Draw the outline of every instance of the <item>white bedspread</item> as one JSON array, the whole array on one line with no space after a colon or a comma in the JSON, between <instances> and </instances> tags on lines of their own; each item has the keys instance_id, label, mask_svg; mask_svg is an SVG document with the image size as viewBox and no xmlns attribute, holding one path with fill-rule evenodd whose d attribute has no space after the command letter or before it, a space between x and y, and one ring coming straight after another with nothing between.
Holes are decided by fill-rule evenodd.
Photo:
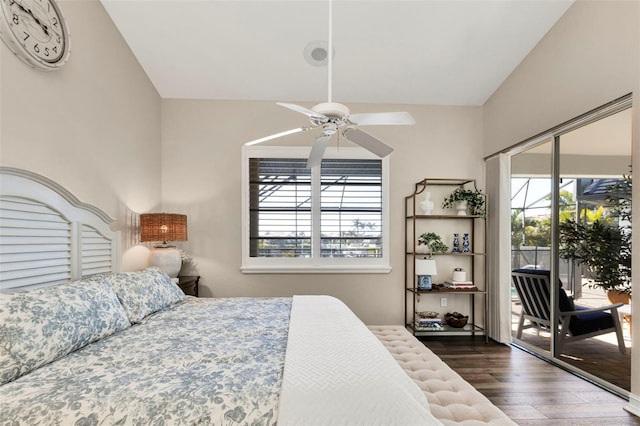
<instances>
[{"instance_id":1,"label":"white bedspread","mask_svg":"<svg viewBox=\"0 0 640 426\"><path fill-rule=\"evenodd\" d=\"M327 425L442 425L431 414L424 394L402 369L380 342L354 314L340 300L327 296L294 296L290 322L280 402L278 424L282 426Z\"/></svg>"}]
</instances>

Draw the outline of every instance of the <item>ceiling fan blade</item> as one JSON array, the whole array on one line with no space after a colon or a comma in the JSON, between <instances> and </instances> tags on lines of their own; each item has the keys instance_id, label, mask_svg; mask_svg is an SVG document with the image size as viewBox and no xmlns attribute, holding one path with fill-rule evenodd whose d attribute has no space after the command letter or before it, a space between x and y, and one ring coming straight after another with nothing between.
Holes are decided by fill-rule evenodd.
<instances>
[{"instance_id":1,"label":"ceiling fan blade","mask_svg":"<svg viewBox=\"0 0 640 426\"><path fill-rule=\"evenodd\" d=\"M306 131L311 129L311 127L303 127L299 128L293 129L267 136L247 142L243 145L248 146L255 145L264 142L275 139L281 137L297 133Z\"/></svg>"},{"instance_id":2,"label":"ceiling fan blade","mask_svg":"<svg viewBox=\"0 0 640 426\"><path fill-rule=\"evenodd\" d=\"M307 163L306 168L312 168L320 166L323 157L329 141L332 135L326 135L324 134L318 137L317 137L312 147Z\"/></svg>"},{"instance_id":3,"label":"ceiling fan blade","mask_svg":"<svg viewBox=\"0 0 640 426\"><path fill-rule=\"evenodd\" d=\"M367 113L353 114L349 116L349 121L358 125L412 125L416 123L414 119L408 112L384 112L380 113Z\"/></svg>"},{"instance_id":4,"label":"ceiling fan blade","mask_svg":"<svg viewBox=\"0 0 640 426\"><path fill-rule=\"evenodd\" d=\"M310 109L294 104L286 103L282 103L278 102L277 105L284 107L303 114L307 116L312 119L323 122L325 122L329 119L324 115L316 112Z\"/></svg>"},{"instance_id":5,"label":"ceiling fan blade","mask_svg":"<svg viewBox=\"0 0 640 426\"><path fill-rule=\"evenodd\" d=\"M380 157L384 157L390 154L394 149L370 135L356 128L350 128L344 131L344 134L348 139Z\"/></svg>"}]
</instances>

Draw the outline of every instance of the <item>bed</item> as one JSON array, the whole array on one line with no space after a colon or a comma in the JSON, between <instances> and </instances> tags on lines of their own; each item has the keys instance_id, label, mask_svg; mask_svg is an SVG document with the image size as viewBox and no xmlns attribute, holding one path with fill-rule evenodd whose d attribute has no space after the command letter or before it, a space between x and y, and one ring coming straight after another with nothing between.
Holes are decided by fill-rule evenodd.
<instances>
[{"instance_id":1,"label":"bed","mask_svg":"<svg viewBox=\"0 0 640 426\"><path fill-rule=\"evenodd\" d=\"M3 255L0 284L0 424L50 424L54 425L135 424L298 425L386 424L409 425L464 424L514 424L499 410L443 363L401 327L367 328L342 302L330 296L298 296L283 298L196 298L184 295L168 276L153 268L132 272L118 272L119 235L109 227L110 219L100 209L82 203L52 181L35 174L5 167L0 169L0 249Z\"/></svg>"}]
</instances>

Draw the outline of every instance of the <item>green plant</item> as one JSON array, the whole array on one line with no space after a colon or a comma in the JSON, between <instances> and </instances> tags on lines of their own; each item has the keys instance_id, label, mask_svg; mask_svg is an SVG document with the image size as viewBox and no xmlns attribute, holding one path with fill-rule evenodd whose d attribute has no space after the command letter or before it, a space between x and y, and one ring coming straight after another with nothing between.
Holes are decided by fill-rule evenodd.
<instances>
[{"instance_id":1,"label":"green plant","mask_svg":"<svg viewBox=\"0 0 640 426\"><path fill-rule=\"evenodd\" d=\"M560 256L566 259L574 260L577 264L585 266L591 273L592 278L589 283L590 288L601 288L605 290L616 290L621 293L631 293L631 233L623 227L609 223L602 219L598 219L591 223L579 223L572 219L566 221L559 224L560 236L560 245L559 252Z\"/></svg>"},{"instance_id":2,"label":"green plant","mask_svg":"<svg viewBox=\"0 0 640 426\"><path fill-rule=\"evenodd\" d=\"M623 175L623 179L619 181L609 189L605 198L611 207L613 214L621 220L630 222L632 221L631 210L631 204L632 200L631 196L632 190L632 180L631 169L628 175Z\"/></svg>"},{"instance_id":3,"label":"green plant","mask_svg":"<svg viewBox=\"0 0 640 426\"><path fill-rule=\"evenodd\" d=\"M591 272L590 287L595 288L601 288L607 291L615 290L621 293L631 294L631 269L632 253L631 202L632 176L630 171L628 175L624 175L622 179L608 189L605 197L611 213L606 215L602 205L594 212L586 211L580 211L580 223L571 218L559 224L560 247L559 252L561 257L573 260L577 263L584 266Z\"/></svg>"},{"instance_id":4,"label":"green plant","mask_svg":"<svg viewBox=\"0 0 640 426\"><path fill-rule=\"evenodd\" d=\"M429 249L430 254L438 253L444 253L448 251L448 246L443 243L440 236L432 232L424 233L418 237L418 245L426 245Z\"/></svg>"},{"instance_id":5,"label":"green plant","mask_svg":"<svg viewBox=\"0 0 640 426\"><path fill-rule=\"evenodd\" d=\"M445 208L455 207L456 204L460 202L466 202L468 209L472 215L485 216L485 197L480 191L476 190L465 189L464 187L460 186L453 191L443 202L442 207Z\"/></svg>"}]
</instances>

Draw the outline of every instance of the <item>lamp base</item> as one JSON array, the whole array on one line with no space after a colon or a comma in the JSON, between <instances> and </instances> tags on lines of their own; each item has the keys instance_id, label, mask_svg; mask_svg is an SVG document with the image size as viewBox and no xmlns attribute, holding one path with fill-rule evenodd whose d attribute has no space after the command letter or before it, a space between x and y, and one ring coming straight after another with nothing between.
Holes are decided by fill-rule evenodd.
<instances>
[{"instance_id":1,"label":"lamp base","mask_svg":"<svg viewBox=\"0 0 640 426\"><path fill-rule=\"evenodd\" d=\"M172 278L176 278L177 277L182 265L181 254L175 247L157 247L151 250L150 262L152 266L155 266Z\"/></svg>"},{"instance_id":2,"label":"lamp base","mask_svg":"<svg viewBox=\"0 0 640 426\"><path fill-rule=\"evenodd\" d=\"M418 275L418 287L417 285L418 290L432 290L432 276L430 275Z\"/></svg>"}]
</instances>

